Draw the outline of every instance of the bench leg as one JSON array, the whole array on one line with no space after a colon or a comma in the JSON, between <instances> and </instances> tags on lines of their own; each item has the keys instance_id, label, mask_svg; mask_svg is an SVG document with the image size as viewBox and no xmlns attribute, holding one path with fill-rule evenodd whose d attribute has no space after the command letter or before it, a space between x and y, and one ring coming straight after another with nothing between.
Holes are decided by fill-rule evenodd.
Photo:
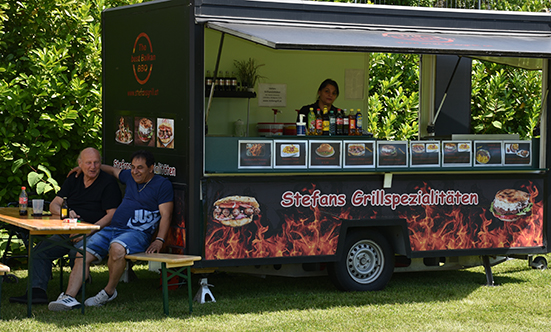
<instances>
[{"instance_id":1,"label":"bench leg","mask_svg":"<svg viewBox=\"0 0 551 332\"><path fill-rule=\"evenodd\" d=\"M168 280L172 278L178 276L183 278L187 282L188 288L188 298L189 312L191 315L193 303L191 285L191 271L190 266L185 266L178 269L170 269L172 274L169 279L168 274L168 269L165 262L162 262L161 266L162 282L163 302L163 306L165 315L169 315L168 290ZM186 270L185 274L181 273Z\"/></svg>"},{"instance_id":2,"label":"bench leg","mask_svg":"<svg viewBox=\"0 0 551 332\"><path fill-rule=\"evenodd\" d=\"M168 291L167 267L165 262L162 262L162 284L163 302L163 306L165 315L169 315Z\"/></svg>"}]
</instances>

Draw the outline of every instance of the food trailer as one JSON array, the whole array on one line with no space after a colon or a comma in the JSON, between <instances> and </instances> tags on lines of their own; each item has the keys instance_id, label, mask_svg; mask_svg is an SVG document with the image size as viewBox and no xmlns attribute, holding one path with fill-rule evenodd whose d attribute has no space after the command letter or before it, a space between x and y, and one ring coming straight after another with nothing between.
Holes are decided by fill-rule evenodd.
<instances>
[{"instance_id":1,"label":"food trailer","mask_svg":"<svg viewBox=\"0 0 551 332\"><path fill-rule=\"evenodd\" d=\"M549 128L547 95L549 83L548 59L551 55L551 16L546 13L497 12L283 0L167 0L105 10L103 16L103 152L106 163L122 169L130 168L130 153L140 149L152 150L156 158L155 172L172 180L175 196L174 215L166 248L169 252L199 255L204 258L194 266L201 272L213 270L292 276L328 274L340 290L376 290L384 288L394 272L456 269L485 265L488 284L494 283L490 267L511 257L527 259L533 267L546 267L545 259L534 255L548 253L549 219L546 209L549 204ZM420 54L419 135L413 141L392 141L367 136L329 136L259 135L255 125L271 121L276 109L282 122L295 122L295 109L312 102L319 82L330 76L341 84L340 107L362 109L364 116L368 114L369 55L374 52ZM482 59L543 71L540 133L530 140L522 140L516 135L471 135L470 128L471 59ZM256 59L265 78L253 91L233 88L222 92L204 86L208 70L216 81L216 74L233 71L233 60ZM233 127L244 124L245 134Z\"/></svg>"}]
</instances>

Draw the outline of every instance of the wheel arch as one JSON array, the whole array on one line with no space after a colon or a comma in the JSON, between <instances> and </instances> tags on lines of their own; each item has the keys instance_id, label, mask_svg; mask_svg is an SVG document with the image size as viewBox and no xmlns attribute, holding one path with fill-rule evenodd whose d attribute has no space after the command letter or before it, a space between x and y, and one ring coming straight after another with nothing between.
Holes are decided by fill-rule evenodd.
<instances>
[{"instance_id":1,"label":"wheel arch","mask_svg":"<svg viewBox=\"0 0 551 332\"><path fill-rule=\"evenodd\" d=\"M340 235L335 257L341 257L342 253L343 253L345 241L349 234L356 232L375 231L384 236L393 249L395 254L399 255L403 255L407 257L411 257L411 247L408 234L407 224L405 220L401 219L377 220L371 220L356 220L352 221L348 220L343 220L341 228L341 237Z\"/></svg>"}]
</instances>

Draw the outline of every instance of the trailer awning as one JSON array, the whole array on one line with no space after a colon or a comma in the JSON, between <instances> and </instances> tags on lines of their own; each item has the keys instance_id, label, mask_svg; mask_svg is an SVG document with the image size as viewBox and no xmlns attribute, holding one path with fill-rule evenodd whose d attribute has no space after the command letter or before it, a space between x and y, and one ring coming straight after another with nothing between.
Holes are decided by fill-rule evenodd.
<instances>
[{"instance_id":1,"label":"trailer awning","mask_svg":"<svg viewBox=\"0 0 551 332\"><path fill-rule=\"evenodd\" d=\"M424 30L418 31L411 29L374 29L357 26L325 26L291 25L263 22L265 23L215 22L211 21L206 24L209 28L230 34L275 49L302 50L353 51L393 53L446 54L472 56L488 56L534 58L551 58L551 35L547 33L499 33L468 31L463 30L459 33L439 30Z\"/></svg>"}]
</instances>

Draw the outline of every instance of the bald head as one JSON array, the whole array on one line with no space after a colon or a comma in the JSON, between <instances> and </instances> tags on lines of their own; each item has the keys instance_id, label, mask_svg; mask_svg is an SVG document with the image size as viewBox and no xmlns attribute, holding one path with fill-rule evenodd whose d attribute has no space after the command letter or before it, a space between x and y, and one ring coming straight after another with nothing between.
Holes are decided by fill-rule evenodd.
<instances>
[{"instance_id":1,"label":"bald head","mask_svg":"<svg viewBox=\"0 0 551 332\"><path fill-rule=\"evenodd\" d=\"M78 165L82 170L84 175L84 179L89 181L90 180L95 180L98 176L100 171L101 161L101 156L98 150L94 148L87 148L82 150L79 156L78 161Z\"/></svg>"}]
</instances>

